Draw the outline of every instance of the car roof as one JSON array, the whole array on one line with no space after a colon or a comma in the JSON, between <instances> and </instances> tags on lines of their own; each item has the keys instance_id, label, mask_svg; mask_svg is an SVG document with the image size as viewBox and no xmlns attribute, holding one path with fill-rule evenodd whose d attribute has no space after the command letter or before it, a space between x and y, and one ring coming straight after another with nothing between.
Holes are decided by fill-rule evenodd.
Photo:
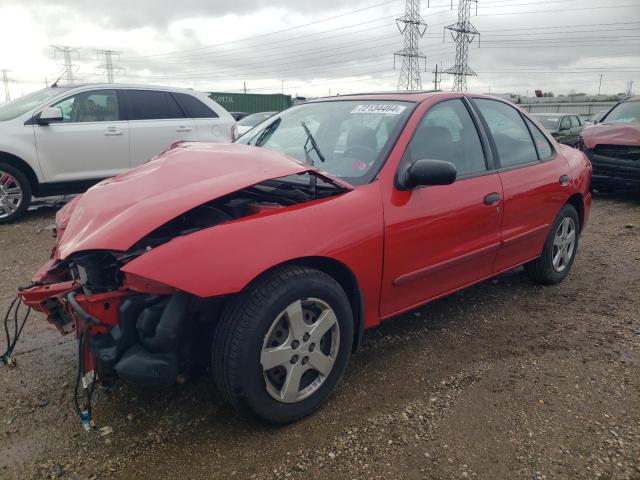
<instances>
[{"instance_id":1,"label":"car roof","mask_svg":"<svg viewBox=\"0 0 640 480\"><path fill-rule=\"evenodd\" d=\"M406 101L419 103L430 98L437 96L456 98L463 96L469 96L470 94L455 92L429 91L419 91L399 92L372 92L349 94L318 98L310 101L307 103L330 101L353 100L367 100Z\"/></svg>"},{"instance_id":2,"label":"car roof","mask_svg":"<svg viewBox=\"0 0 640 480\"><path fill-rule=\"evenodd\" d=\"M69 85L65 84L50 88L59 88L70 89L91 87L92 88L121 88L140 89L161 90L179 92L202 93L197 90L163 85L143 84L113 83L83 83L79 84L75 84Z\"/></svg>"},{"instance_id":3,"label":"car roof","mask_svg":"<svg viewBox=\"0 0 640 480\"><path fill-rule=\"evenodd\" d=\"M558 113L554 112L552 113L538 112L535 112L530 114L536 116L541 116L560 117L566 115L577 115L579 114L571 113Z\"/></svg>"},{"instance_id":4,"label":"car roof","mask_svg":"<svg viewBox=\"0 0 640 480\"><path fill-rule=\"evenodd\" d=\"M640 96L632 96L627 98L623 100L621 101L623 102L633 102L640 101Z\"/></svg>"}]
</instances>

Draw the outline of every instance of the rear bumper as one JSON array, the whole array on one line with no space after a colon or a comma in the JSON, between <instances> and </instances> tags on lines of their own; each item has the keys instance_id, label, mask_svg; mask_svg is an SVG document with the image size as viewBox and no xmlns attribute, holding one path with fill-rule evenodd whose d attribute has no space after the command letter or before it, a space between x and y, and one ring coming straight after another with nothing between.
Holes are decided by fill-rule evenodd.
<instances>
[{"instance_id":1,"label":"rear bumper","mask_svg":"<svg viewBox=\"0 0 640 480\"><path fill-rule=\"evenodd\" d=\"M623 188L640 188L640 160L631 160L608 157L596 154L590 148L583 151L587 155L593 166L592 185L596 187L601 186L605 186Z\"/></svg>"}]
</instances>

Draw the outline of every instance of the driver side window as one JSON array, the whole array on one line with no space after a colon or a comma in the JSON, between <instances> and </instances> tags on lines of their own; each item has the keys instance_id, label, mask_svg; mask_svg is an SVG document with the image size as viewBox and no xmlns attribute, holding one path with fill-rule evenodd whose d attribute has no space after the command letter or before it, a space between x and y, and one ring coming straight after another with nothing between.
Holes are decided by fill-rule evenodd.
<instances>
[{"instance_id":1,"label":"driver side window","mask_svg":"<svg viewBox=\"0 0 640 480\"><path fill-rule=\"evenodd\" d=\"M458 173L458 177L483 172L487 170L484 153L476 127L466 107L461 99L452 99L437 104L427 111L417 128L405 154L406 160L412 163L422 159L429 159L449 161L455 165Z\"/></svg>"},{"instance_id":2,"label":"driver side window","mask_svg":"<svg viewBox=\"0 0 640 480\"><path fill-rule=\"evenodd\" d=\"M95 91L83 92L67 98L52 106L62 109L63 117L61 123L116 121L120 119L117 95L115 90L99 90Z\"/></svg>"}]
</instances>

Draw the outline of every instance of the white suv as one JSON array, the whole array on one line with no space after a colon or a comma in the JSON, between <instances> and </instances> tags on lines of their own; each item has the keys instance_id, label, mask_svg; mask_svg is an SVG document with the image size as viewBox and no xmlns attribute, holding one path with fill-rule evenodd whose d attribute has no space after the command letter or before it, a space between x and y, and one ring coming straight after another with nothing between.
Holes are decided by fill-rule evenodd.
<instances>
[{"instance_id":1,"label":"white suv","mask_svg":"<svg viewBox=\"0 0 640 480\"><path fill-rule=\"evenodd\" d=\"M81 192L102 179L116 175L144 162L177 140L192 140L212 142L230 142L234 120L228 112L204 93L167 87L113 84L93 84L73 87L51 87L30 94L0 106L0 223L7 223L18 218L27 210L32 198Z\"/></svg>"}]
</instances>

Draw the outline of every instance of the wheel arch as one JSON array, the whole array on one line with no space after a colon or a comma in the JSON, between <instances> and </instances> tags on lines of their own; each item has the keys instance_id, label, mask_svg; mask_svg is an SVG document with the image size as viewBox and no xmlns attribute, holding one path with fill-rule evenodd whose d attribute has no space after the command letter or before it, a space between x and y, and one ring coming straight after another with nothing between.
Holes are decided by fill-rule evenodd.
<instances>
[{"instance_id":1,"label":"wheel arch","mask_svg":"<svg viewBox=\"0 0 640 480\"><path fill-rule=\"evenodd\" d=\"M276 269L291 265L302 266L318 270L324 272L338 282L345 292L349 300L353 314L354 324L354 341L352 351L354 352L358 350L365 330L365 318L364 297L360 288L356 277L352 270L345 264L333 258L321 256L308 256L288 260L273 266L259 274L247 284L247 286L253 283L259 278L264 276Z\"/></svg>"},{"instance_id":2,"label":"wheel arch","mask_svg":"<svg viewBox=\"0 0 640 480\"><path fill-rule=\"evenodd\" d=\"M35 172L29 164L17 156L13 154L4 151L0 151L0 161L8 164L18 169L26 176L30 183L32 189L32 193L35 195L38 189L39 183L37 176Z\"/></svg>"},{"instance_id":3,"label":"wheel arch","mask_svg":"<svg viewBox=\"0 0 640 480\"><path fill-rule=\"evenodd\" d=\"M567 201L567 203L573 206L577 211L580 224L580 228L579 232L581 233L583 228L584 222L584 204L583 195L580 193L574 193Z\"/></svg>"}]
</instances>

